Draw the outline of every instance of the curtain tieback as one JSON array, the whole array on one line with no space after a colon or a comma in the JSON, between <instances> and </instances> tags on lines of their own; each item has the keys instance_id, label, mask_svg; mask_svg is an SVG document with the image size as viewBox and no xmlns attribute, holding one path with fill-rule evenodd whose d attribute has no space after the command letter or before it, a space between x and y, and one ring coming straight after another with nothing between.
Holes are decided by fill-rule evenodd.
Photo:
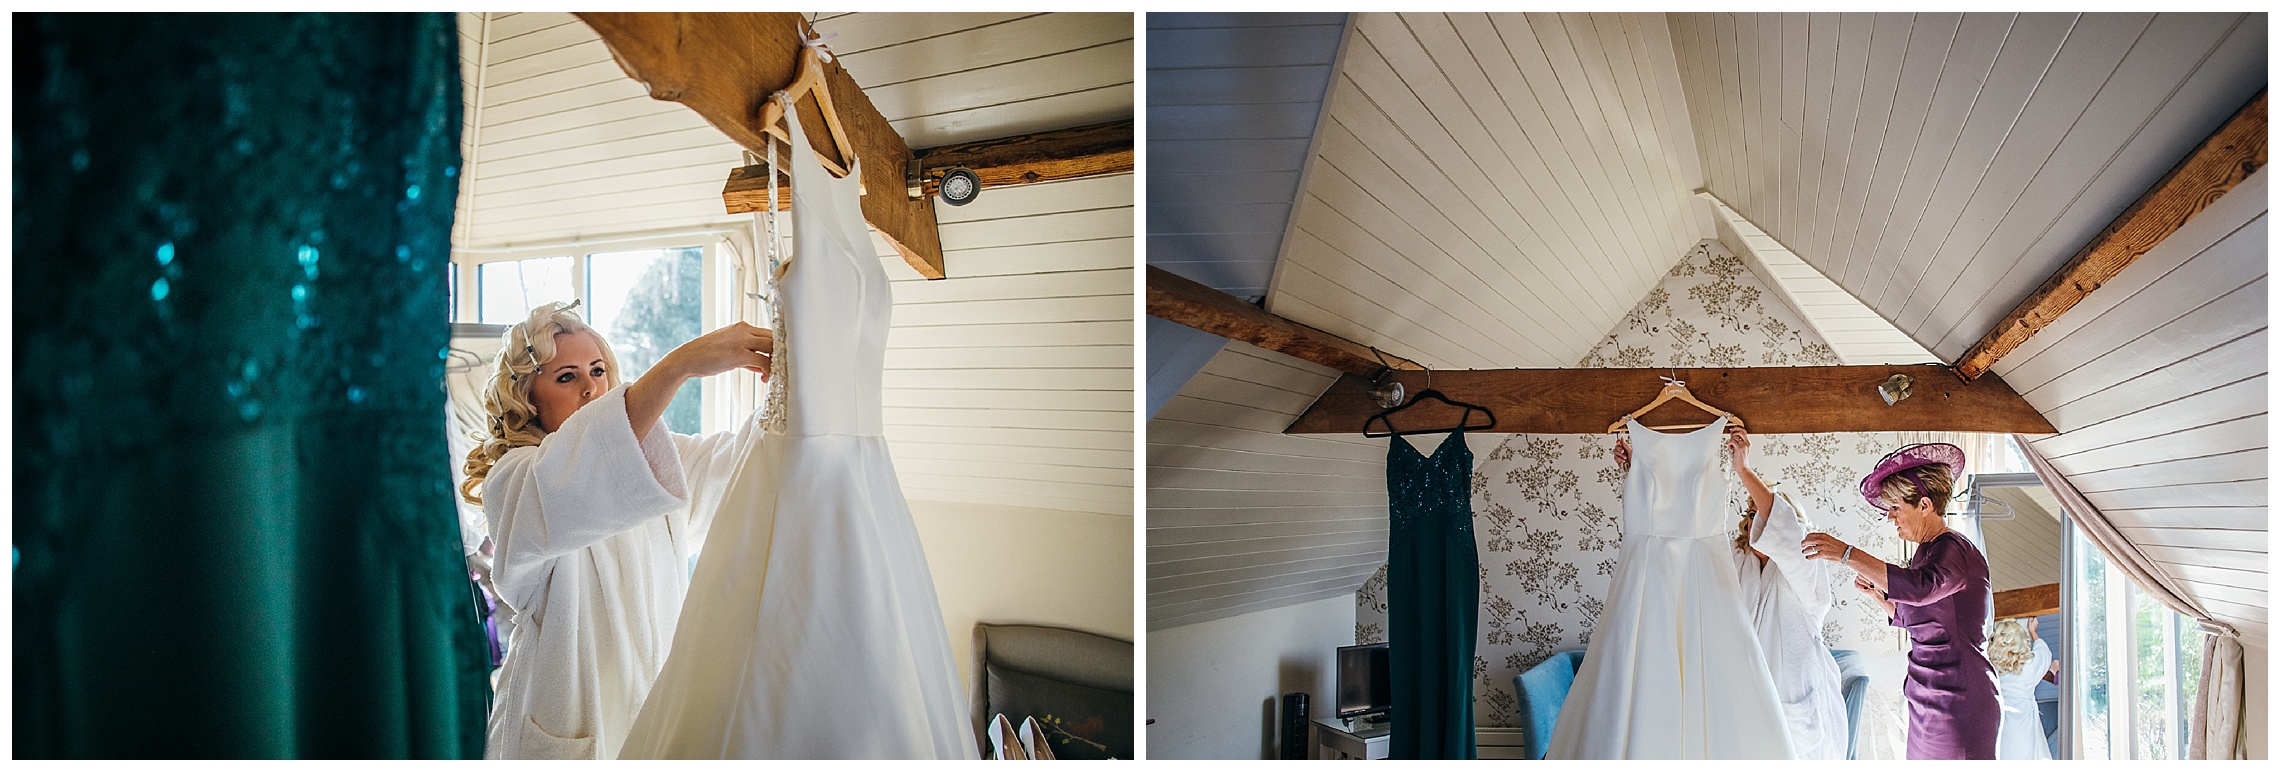
<instances>
[{"instance_id":1,"label":"curtain tieback","mask_svg":"<svg viewBox=\"0 0 2280 772\"><path fill-rule=\"evenodd\" d=\"M2228 624L2211 619L2198 620L2198 625L2203 632L2220 637L2238 639L2239 635L2238 631Z\"/></svg>"}]
</instances>

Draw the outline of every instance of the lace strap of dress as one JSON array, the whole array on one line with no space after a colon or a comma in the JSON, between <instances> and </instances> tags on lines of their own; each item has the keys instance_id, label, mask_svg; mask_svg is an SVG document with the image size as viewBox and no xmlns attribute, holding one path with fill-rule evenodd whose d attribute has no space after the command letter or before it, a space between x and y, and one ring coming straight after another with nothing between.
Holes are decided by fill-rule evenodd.
<instances>
[{"instance_id":1,"label":"lace strap of dress","mask_svg":"<svg viewBox=\"0 0 2280 772\"><path fill-rule=\"evenodd\" d=\"M782 282L789 264L782 254L782 241L778 221L779 203L776 199L778 187L770 184L766 223L764 257L759 267L770 328L773 332L770 375L766 383L766 397L760 427L763 431L782 434L787 430L788 385L793 364L789 356ZM776 155L776 143L768 142L767 167L772 177L780 167ZM793 153L804 150L805 138L793 123L794 130L786 133L793 137ZM771 98L784 100L787 112L793 108L786 94L779 92Z\"/></svg>"}]
</instances>

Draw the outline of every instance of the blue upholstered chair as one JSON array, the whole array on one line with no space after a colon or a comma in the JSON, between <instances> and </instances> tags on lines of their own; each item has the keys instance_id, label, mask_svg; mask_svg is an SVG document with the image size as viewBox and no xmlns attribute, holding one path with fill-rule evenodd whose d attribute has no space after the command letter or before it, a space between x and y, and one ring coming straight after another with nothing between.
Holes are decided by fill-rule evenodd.
<instances>
[{"instance_id":1,"label":"blue upholstered chair","mask_svg":"<svg viewBox=\"0 0 2280 772\"><path fill-rule=\"evenodd\" d=\"M1560 710L1573 683L1584 651L1559 652L1527 671L1513 677L1515 692L1518 698L1519 727L1527 756L1534 759L1542 759ZM1862 656L1853 650L1830 650L1840 669L1840 690L1847 710L1848 759L1857 757L1858 730L1868 679Z\"/></svg>"},{"instance_id":2,"label":"blue upholstered chair","mask_svg":"<svg viewBox=\"0 0 2280 772\"><path fill-rule=\"evenodd\" d=\"M1865 657L1855 650L1830 650L1840 668L1840 690L1846 707L1848 735L1847 759L1857 759L1860 722L1869 678L1865 665Z\"/></svg>"},{"instance_id":3,"label":"blue upholstered chair","mask_svg":"<svg viewBox=\"0 0 2280 772\"><path fill-rule=\"evenodd\" d=\"M1571 687L1584 652L1578 650L1557 653L1531 669L1514 676L1524 753L1530 759L1542 759L1559 712Z\"/></svg>"}]
</instances>

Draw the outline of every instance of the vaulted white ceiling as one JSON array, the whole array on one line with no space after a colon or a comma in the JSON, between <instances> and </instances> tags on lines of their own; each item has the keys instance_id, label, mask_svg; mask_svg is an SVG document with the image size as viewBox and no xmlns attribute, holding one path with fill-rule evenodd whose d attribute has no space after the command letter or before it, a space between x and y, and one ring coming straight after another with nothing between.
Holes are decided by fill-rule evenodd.
<instances>
[{"instance_id":1,"label":"vaulted white ceiling","mask_svg":"<svg viewBox=\"0 0 2280 772\"><path fill-rule=\"evenodd\" d=\"M1658 16L1627 14L1426 14L1358 14L1330 97L1315 157L1267 306L1279 315L1440 368L1571 367L1695 241L1711 235L1706 209L1691 196L1700 180L1667 27Z\"/></svg>"},{"instance_id":2,"label":"vaulted white ceiling","mask_svg":"<svg viewBox=\"0 0 2280 772\"><path fill-rule=\"evenodd\" d=\"M1679 14L1668 17L1709 191L1946 362L1953 361L2264 85L2267 64L2264 16L2240 14L1727 14Z\"/></svg>"}]
</instances>

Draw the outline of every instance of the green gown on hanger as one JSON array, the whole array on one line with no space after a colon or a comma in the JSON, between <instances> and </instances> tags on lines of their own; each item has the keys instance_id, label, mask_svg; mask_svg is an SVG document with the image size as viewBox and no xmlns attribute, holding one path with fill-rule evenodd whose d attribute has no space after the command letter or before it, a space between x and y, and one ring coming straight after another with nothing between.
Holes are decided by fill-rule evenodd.
<instances>
[{"instance_id":1,"label":"green gown on hanger","mask_svg":"<svg viewBox=\"0 0 2280 772\"><path fill-rule=\"evenodd\" d=\"M1473 458L1460 429L1449 434L1429 457L1405 439L1396 435L1390 443L1386 467L1390 517L1388 573L1392 724L1389 754L1394 759L1473 759L1476 755L1472 683L1480 584L1470 501Z\"/></svg>"}]
</instances>

